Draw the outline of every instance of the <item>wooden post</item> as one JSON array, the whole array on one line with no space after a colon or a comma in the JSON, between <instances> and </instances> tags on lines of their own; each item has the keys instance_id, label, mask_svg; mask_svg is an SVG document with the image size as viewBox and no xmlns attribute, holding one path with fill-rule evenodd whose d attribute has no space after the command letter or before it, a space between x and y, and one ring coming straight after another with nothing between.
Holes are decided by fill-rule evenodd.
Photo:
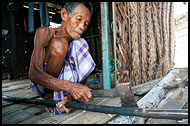
<instances>
[{"instance_id":1,"label":"wooden post","mask_svg":"<svg viewBox=\"0 0 190 126\"><path fill-rule=\"evenodd\" d=\"M12 77L10 78L16 78L17 73L18 75L17 70L17 66L16 51L16 39L15 24L15 20L14 15L11 11L10 14L10 20L11 34L11 40L12 44L11 42L12 47L11 45L12 50L12 54L11 61L12 67L11 65L12 69L13 73L12 72Z\"/></svg>"},{"instance_id":2,"label":"wooden post","mask_svg":"<svg viewBox=\"0 0 190 126\"><path fill-rule=\"evenodd\" d=\"M101 2L101 24L102 40L102 52L103 68L103 88L106 89L110 89L111 87L110 74L110 70L109 55L109 51L108 36L108 25L109 27L108 22L108 3L106 2Z\"/></svg>"}]
</instances>

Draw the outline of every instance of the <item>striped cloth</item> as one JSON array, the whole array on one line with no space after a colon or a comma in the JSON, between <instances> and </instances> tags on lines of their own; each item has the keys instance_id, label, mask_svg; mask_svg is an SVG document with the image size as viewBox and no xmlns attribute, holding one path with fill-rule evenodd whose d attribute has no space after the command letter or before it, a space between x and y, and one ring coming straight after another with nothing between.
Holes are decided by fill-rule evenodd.
<instances>
[{"instance_id":1,"label":"striped cloth","mask_svg":"<svg viewBox=\"0 0 190 126\"><path fill-rule=\"evenodd\" d=\"M61 71L58 77L58 79L66 80L71 81L76 83L80 83L83 80L94 70L95 66L95 64L89 52L89 50L88 43L82 38L80 38L80 39L72 41L66 57L64 61L64 66ZM30 85L30 89L35 93L41 97L45 96L44 95L44 87L38 85L31 82ZM57 100L61 101L68 93L64 91L60 91L54 90L54 100ZM60 114L60 112L54 106L54 114ZM47 64L44 64L43 69L45 72L46 66Z\"/></svg>"}]
</instances>

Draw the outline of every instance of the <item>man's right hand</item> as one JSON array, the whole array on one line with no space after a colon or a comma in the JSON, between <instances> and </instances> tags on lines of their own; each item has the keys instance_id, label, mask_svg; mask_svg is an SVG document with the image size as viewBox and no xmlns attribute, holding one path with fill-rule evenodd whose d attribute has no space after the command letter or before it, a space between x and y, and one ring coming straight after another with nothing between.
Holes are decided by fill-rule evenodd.
<instances>
[{"instance_id":1,"label":"man's right hand","mask_svg":"<svg viewBox=\"0 0 190 126\"><path fill-rule=\"evenodd\" d=\"M71 91L69 92L74 98L75 99L78 101L83 102L89 102L93 100L93 97L91 92L90 91L91 89L86 86L85 86L81 84L76 83L78 84L77 85L72 87Z\"/></svg>"}]
</instances>

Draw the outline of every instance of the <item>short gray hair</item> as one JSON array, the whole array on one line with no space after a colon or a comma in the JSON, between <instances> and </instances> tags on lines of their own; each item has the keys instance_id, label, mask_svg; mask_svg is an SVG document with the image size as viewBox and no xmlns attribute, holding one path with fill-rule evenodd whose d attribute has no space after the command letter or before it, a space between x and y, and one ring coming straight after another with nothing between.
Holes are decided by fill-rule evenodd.
<instances>
[{"instance_id":1,"label":"short gray hair","mask_svg":"<svg viewBox=\"0 0 190 126\"><path fill-rule=\"evenodd\" d=\"M78 4L82 4L87 8L89 8L87 9L91 12L90 13L92 17L93 10L93 6L91 2L66 2L65 6L64 7L67 11L68 15L70 16L71 13L75 10L78 5Z\"/></svg>"}]
</instances>

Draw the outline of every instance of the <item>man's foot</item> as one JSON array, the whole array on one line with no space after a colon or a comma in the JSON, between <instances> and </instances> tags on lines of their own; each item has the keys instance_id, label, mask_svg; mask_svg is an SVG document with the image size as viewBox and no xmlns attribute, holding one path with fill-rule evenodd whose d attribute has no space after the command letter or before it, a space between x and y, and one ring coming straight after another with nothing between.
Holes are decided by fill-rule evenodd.
<instances>
[{"instance_id":1,"label":"man's foot","mask_svg":"<svg viewBox=\"0 0 190 126\"><path fill-rule=\"evenodd\" d=\"M47 89L45 89L45 94L43 98L46 100L53 100L53 90ZM47 112L54 112L54 107L47 107L46 105L45 110Z\"/></svg>"}]
</instances>

